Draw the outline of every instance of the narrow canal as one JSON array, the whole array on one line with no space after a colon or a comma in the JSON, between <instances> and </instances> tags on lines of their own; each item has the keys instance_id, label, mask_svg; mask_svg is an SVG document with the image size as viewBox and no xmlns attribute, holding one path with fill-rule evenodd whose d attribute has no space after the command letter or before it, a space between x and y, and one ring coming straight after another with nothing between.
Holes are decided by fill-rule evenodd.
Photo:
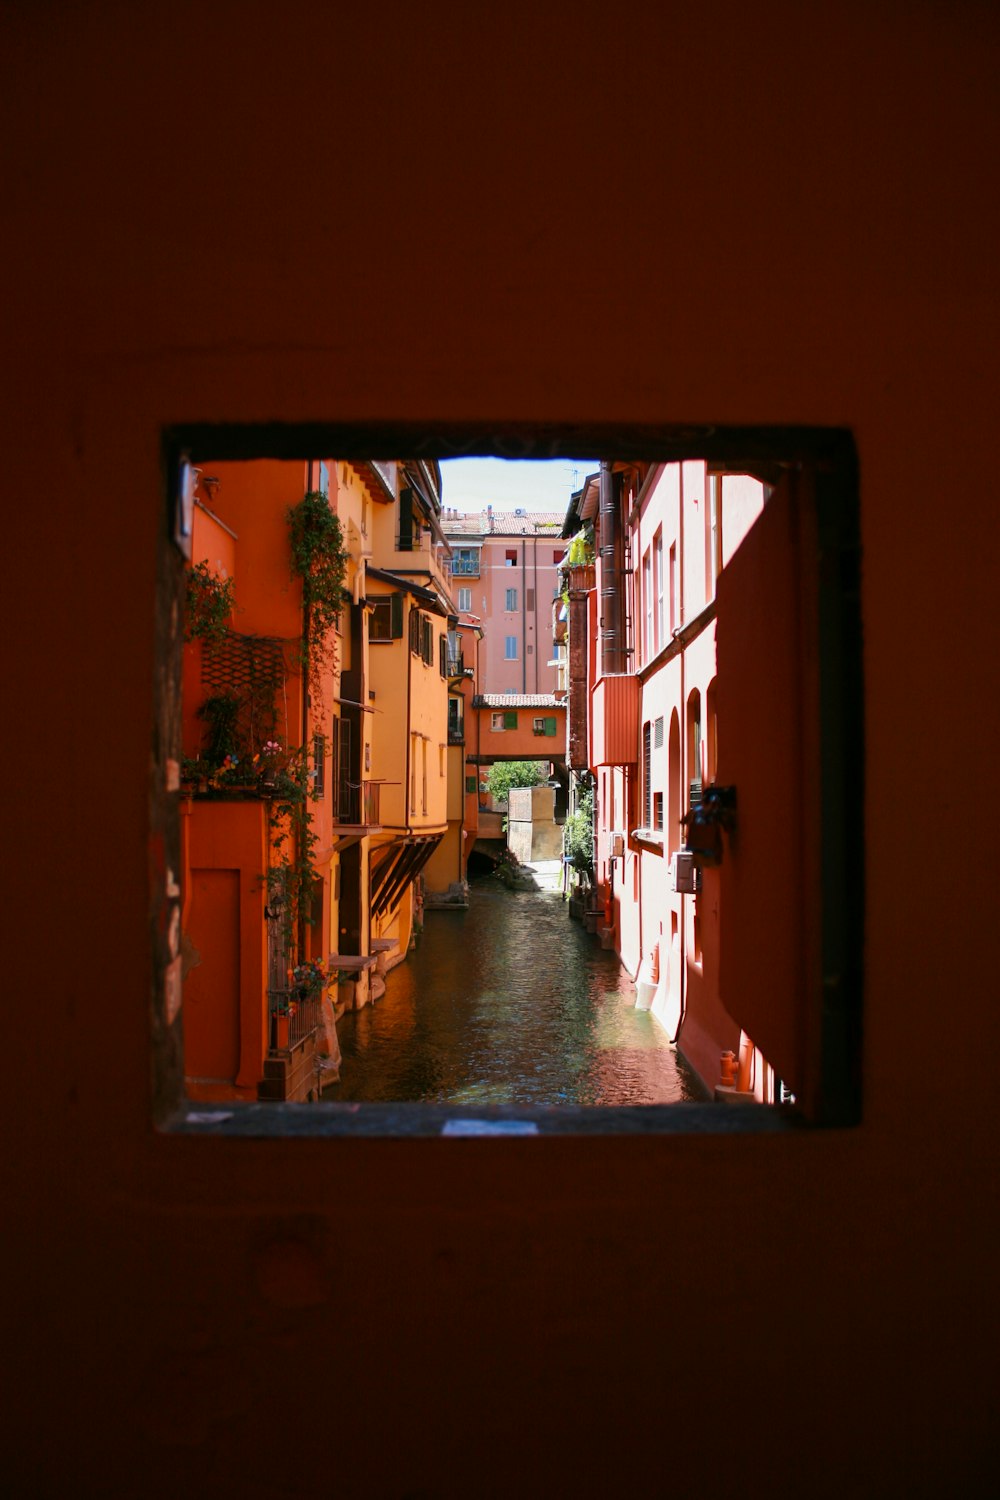
<instances>
[{"instance_id":1,"label":"narrow canal","mask_svg":"<svg viewBox=\"0 0 1000 1500\"><path fill-rule=\"evenodd\" d=\"M473 884L468 911L428 911L417 950L387 975L385 995L375 1004L343 1018L337 1027L343 1055L340 1083L324 1090L327 1101L450 1103L480 1105L630 1105L678 1102L702 1098L695 1080L670 1045L666 1032L649 1013L634 1009L634 985L616 957L572 920L558 895L510 891L489 877Z\"/></svg>"}]
</instances>

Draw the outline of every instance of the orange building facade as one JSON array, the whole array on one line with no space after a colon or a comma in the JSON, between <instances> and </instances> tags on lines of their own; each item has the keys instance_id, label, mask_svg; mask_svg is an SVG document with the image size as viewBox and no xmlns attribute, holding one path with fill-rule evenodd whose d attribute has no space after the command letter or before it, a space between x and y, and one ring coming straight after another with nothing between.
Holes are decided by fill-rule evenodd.
<instances>
[{"instance_id":1,"label":"orange building facade","mask_svg":"<svg viewBox=\"0 0 1000 1500\"><path fill-rule=\"evenodd\" d=\"M182 976L187 1087L195 1099L317 1097L337 1072L336 1017L377 995L385 969L406 955L414 926L414 879L444 836L447 823L448 598L435 552L422 539L439 503L436 465L336 462L216 464L193 475L191 564L231 588L232 611L210 638L195 637L185 645L182 698ZM292 557L291 517L309 504L336 520L341 584L337 613L324 639L318 639Z\"/></svg>"}]
</instances>

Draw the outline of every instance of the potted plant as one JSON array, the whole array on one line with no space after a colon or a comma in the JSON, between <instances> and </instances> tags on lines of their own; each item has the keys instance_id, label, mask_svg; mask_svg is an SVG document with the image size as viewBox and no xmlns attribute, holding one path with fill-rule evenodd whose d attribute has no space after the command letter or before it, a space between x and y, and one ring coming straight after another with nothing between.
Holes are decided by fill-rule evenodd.
<instances>
[{"instance_id":1,"label":"potted plant","mask_svg":"<svg viewBox=\"0 0 1000 1500\"><path fill-rule=\"evenodd\" d=\"M318 959L304 961L289 971L289 981L293 994L303 1001L318 998L332 979L325 960Z\"/></svg>"}]
</instances>

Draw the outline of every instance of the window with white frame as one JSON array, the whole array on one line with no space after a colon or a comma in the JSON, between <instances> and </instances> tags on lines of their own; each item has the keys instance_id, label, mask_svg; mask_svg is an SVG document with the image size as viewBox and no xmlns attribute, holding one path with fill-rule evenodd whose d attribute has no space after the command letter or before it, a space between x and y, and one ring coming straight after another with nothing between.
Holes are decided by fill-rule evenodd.
<instances>
[{"instance_id":1,"label":"window with white frame","mask_svg":"<svg viewBox=\"0 0 1000 1500\"><path fill-rule=\"evenodd\" d=\"M470 613L472 608L472 592L471 587L460 587L458 590L458 608L461 613Z\"/></svg>"},{"instance_id":2,"label":"window with white frame","mask_svg":"<svg viewBox=\"0 0 1000 1500\"><path fill-rule=\"evenodd\" d=\"M504 660L517 660L518 656L518 640L516 636L505 636Z\"/></svg>"},{"instance_id":3,"label":"window with white frame","mask_svg":"<svg viewBox=\"0 0 1000 1500\"><path fill-rule=\"evenodd\" d=\"M505 610L509 612L517 611L517 588L507 588L505 592Z\"/></svg>"},{"instance_id":4,"label":"window with white frame","mask_svg":"<svg viewBox=\"0 0 1000 1500\"><path fill-rule=\"evenodd\" d=\"M648 548L642 560L642 604L643 616L642 655L644 662L649 662L653 653L653 604L651 558Z\"/></svg>"}]
</instances>

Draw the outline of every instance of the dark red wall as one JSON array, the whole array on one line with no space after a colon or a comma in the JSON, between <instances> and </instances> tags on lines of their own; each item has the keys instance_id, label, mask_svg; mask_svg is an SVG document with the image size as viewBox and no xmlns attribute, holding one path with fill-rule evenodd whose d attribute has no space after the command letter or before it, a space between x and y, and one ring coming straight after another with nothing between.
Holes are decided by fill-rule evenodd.
<instances>
[{"instance_id":1,"label":"dark red wall","mask_svg":"<svg viewBox=\"0 0 1000 1500\"><path fill-rule=\"evenodd\" d=\"M995 757L996 545L996 15L989 4L829 4L381 6L97 1L82 7L18 3L4 7L5 284L2 596L12 662L7 687L4 1210L21 1267L8 1286L5 1486L21 1493L471 1495L764 1492L870 1495L962 1494L992 1468L992 1383L981 1375L996 1293L990 1236L996 989L996 800L976 792ZM850 425L861 456L868 784L865 1124L852 1132L790 1137L272 1143L159 1138L149 1126L146 836L160 428L179 420L484 418Z\"/></svg>"}]
</instances>

